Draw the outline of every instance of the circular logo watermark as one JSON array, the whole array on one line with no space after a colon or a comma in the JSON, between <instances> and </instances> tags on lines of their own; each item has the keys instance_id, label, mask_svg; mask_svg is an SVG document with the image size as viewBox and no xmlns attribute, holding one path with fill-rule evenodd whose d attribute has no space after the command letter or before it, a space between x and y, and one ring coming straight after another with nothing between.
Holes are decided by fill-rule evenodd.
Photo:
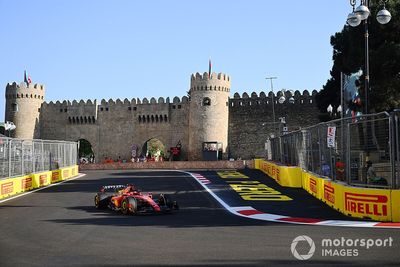
<instances>
[{"instance_id":1,"label":"circular logo watermark","mask_svg":"<svg viewBox=\"0 0 400 267\"><path fill-rule=\"evenodd\" d=\"M291 251L294 257L299 260L307 260L311 258L314 255L315 251L315 243L309 236L303 235L295 238L292 242L291 247ZM300 241L306 241L310 247L310 248L307 254L301 255L300 255L296 249L297 246Z\"/></svg>"}]
</instances>

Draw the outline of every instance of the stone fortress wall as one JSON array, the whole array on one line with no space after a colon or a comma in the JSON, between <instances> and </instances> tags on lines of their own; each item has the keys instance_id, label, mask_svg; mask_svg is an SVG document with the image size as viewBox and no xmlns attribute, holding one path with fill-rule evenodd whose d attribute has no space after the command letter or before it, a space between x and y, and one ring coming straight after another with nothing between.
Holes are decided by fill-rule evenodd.
<instances>
[{"instance_id":1,"label":"stone fortress wall","mask_svg":"<svg viewBox=\"0 0 400 267\"><path fill-rule=\"evenodd\" d=\"M131 148L134 143L142 147L148 139L157 138L168 148L174 146L179 142L182 144L182 159L201 159L201 143L205 141L223 142L225 158L229 157L246 159L265 156L265 142L274 130L272 122L272 92L267 96L264 92L240 95L236 93L230 99L230 76L214 73L209 77L207 72L202 74L191 75L190 102L188 96L170 98L132 99L100 101L94 100L44 102L44 85L8 84L6 90L6 120L13 121L17 126L14 136L20 138L33 138L76 141L83 138L90 142L98 162L106 157L127 159L131 158ZM283 103L278 102L283 93L280 91L274 96L276 120L280 117L285 117L290 130L318 123L318 110L315 104L315 90L310 95L307 90L301 94L298 90L291 95L287 90ZM203 102L206 97L210 100L210 105L205 106ZM13 111L15 102L18 106L18 112Z\"/></svg>"},{"instance_id":2,"label":"stone fortress wall","mask_svg":"<svg viewBox=\"0 0 400 267\"><path fill-rule=\"evenodd\" d=\"M317 92L315 89L311 94L306 90L302 93L299 91L292 92L288 90L284 92L279 91L274 95L271 91L267 96L263 91L258 95L254 92L250 94L244 92L241 97L237 92L230 100L229 107L229 156L235 158L239 157L246 159L266 156L265 147L265 143L269 137L282 133L283 124L279 123L281 118L284 117L289 131L297 130L301 128L319 123L319 117L320 113L316 105L315 98ZM274 100L275 124L273 122L273 113L272 100Z\"/></svg>"}]
</instances>

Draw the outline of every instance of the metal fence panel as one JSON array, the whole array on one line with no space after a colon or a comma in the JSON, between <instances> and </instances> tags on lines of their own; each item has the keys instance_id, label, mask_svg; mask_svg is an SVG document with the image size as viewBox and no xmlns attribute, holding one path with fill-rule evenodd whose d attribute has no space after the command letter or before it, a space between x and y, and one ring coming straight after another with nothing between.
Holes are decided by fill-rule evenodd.
<instances>
[{"instance_id":1,"label":"metal fence panel","mask_svg":"<svg viewBox=\"0 0 400 267\"><path fill-rule=\"evenodd\" d=\"M27 174L52 170L77 164L78 151L77 148L77 142L42 140L23 140L4 137L0 137L0 179L8 177L22 176Z\"/></svg>"},{"instance_id":2,"label":"metal fence panel","mask_svg":"<svg viewBox=\"0 0 400 267\"><path fill-rule=\"evenodd\" d=\"M390 114L386 113L367 115L354 118L349 118L334 120L280 136L271 140L272 159L287 165L296 165L308 171L336 180L340 180L349 184L370 187L398 188L400 184L400 133L399 124L400 110Z\"/></svg>"}]
</instances>

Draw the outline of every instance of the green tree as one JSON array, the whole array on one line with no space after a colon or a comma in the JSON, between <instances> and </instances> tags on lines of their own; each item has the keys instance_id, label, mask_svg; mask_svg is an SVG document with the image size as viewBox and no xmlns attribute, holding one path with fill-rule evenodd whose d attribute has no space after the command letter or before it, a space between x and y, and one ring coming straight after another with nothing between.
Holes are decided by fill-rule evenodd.
<instances>
[{"instance_id":1,"label":"green tree","mask_svg":"<svg viewBox=\"0 0 400 267\"><path fill-rule=\"evenodd\" d=\"M370 75L370 88L368 96L368 108L370 113L385 111L389 111L400 107L400 0L388 0L386 6L392 15L392 19L388 24L384 25L379 24L376 19L376 14L382 7L379 1L370 1L369 34L369 53ZM356 27L345 25L341 32L339 32L332 36L330 42L333 48L333 66L330 72L331 76L316 97L317 104L320 111L326 113L326 109L329 104L336 106L340 105L340 71L348 75L364 68L364 27L363 23ZM363 74L361 81L360 95L364 105L365 94L364 83L365 76Z\"/></svg>"}]
</instances>

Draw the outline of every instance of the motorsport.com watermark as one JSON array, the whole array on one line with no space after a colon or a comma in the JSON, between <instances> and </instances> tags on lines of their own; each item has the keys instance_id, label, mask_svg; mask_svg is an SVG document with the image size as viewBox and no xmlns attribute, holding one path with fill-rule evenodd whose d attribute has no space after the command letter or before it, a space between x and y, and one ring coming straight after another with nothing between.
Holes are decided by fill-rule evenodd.
<instances>
[{"instance_id":1,"label":"motorsport.com watermark","mask_svg":"<svg viewBox=\"0 0 400 267\"><path fill-rule=\"evenodd\" d=\"M332 239L330 238L322 239L321 246L321 256L326 257L355 257L359 256L359 248L370 250L368 249L387 247L393 247L393 237L383 238L349 238L341 237ZM293 255L296 259L303 260L308 260L315 254L316 250L316 246L314 241L308 236L304 235L295 238L291 245L291 251ZM304 254L300 254L298 251L297 246L303 248L307 246L308 252ZM300 250L303 252L305 250Z\"/></svg>"}]
</instances>

